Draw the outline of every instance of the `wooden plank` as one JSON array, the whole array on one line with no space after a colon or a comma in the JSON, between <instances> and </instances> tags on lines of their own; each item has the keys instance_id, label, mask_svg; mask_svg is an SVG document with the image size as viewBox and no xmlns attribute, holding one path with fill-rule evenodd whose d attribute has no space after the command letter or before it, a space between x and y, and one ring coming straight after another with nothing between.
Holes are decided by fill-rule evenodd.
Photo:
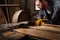
<instances>
[{"instance_id":1,"label":"wooden plank","mask_svg":"<svg viewBox=\"0 0 60 40\"><path fill-rule=\"evenodd\" d=\"M9 16L10 18L9 14L8 7L4 7L6 8L6 12L7 16L6 14L8 23L10 23L10 19ZM5 0L5 5L7 5L7 0Z\"/></svg>"},{"instance_id":2,"label":"wooden plank","mask_svg":"<svg viewBox=\"0 0 60 40\"><path fill-rule=\"evenodd\" d=\"M8 39L15 39L13 40L19 39L25 36L25 34L19 32L15 32L7 31L9 32L5 32L2 34L3 38Z\"/></svg>"},{"instance_id":3,"label":"wooden plank","mask_svg":"<svg viewBox=\"0 0 60 40\"><path fill-rule=\"evenodd\" d=\"M5 7L19 7L19 5L17 4L0 4L0 6Z\"/></svg>"},{"instance_id":4,"label":"wooden plank","mask_svg":"<svg viewBox=\"0 0 60 40\"><path fill-rule=\"evenodd\" d=\"M55 27L60 27L60 25L48 24L42 24L42 26L49 26L52 27L50 26Z\"/></svg>"},{"instance_id":5,"label":"wooden plank","mask_svg":"<svg viewBox=\"0 0 60 40\"><path fill-rule=\"evenodd\" d=\"M53 40L60 40L60 34L52 33L53 32L48 32L40 30L30 29L25 29L21 28L23 29L19 28L21 29L17 29L13 30L15 31L26 34L38 37L42 38L40 37Z\"/></svg>"},{"instance_id":6,"label":"wooden plank","mask_svg":"<svg viewBox=\"0 0 60 40\"><path fill-rule=\"evenodd\" d=\"M15 28L15 26L18 26L22 24L28 24L28 21L24 21L24 22L15 23L3 24L0 25L0 30L9 30Z\"/></svg>"},{"instance_id":7,"label":"wooden plank","mask_svg":"<svg viewBox=\"0 0 60 40\"><path fill-rule=\"evenodd\" d=\"M6 24L7 22L6 18L3 11L1 7L0 8L0 24Z\"/></svg>"},{"instance_id":8,"label":"wooden plank","mask_svg":"<svg viewBox=\"0 0 60 40\"><path fill-rule=\"evenodd\" d=\"M54 27L50 26L52 27L46 26L29 26L29 28L36 29L47 31L51 32L60 33L60 28L58 27Z\"/></svg>"}]
</instances>

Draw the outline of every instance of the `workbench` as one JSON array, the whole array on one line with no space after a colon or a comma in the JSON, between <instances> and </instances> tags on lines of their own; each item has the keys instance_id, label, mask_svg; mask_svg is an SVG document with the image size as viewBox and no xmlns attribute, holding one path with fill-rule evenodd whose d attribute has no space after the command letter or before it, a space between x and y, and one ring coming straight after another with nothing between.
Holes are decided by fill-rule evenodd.
<instances>
[{"instance_id":1,"label":"workbench","mask_svg":"<svg viewBox=\"0 0 60 40\"><path fill-rule=\"evenodd\" d=\"M29 28L23 28L13 29L13 32L10 31L9 33L9 31L2 34L4 37L9 38L13 38L14 40L17 39L24 37L26 35L35 36L33 37L42 38L53 40L60 40L60 27L56 27L55 25L55 27L49 26L29 26Z\"/></svg>"}]
</instances>

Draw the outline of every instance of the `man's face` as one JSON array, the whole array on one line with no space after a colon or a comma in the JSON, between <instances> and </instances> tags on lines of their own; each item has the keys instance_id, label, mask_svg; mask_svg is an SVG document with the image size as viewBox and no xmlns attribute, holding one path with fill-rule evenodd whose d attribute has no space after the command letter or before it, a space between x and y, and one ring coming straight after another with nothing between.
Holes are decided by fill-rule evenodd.
<instances>
[{"instance_id":1,"label":"man's face","mask_svg":"<svg viewBox=\"0 0 60 40\"><path fill-rule=\"evenodd\" d=\"M36 6L38 6L38 8L42 9L44 7L43 3L38 0L35 1Z\"/></svg>"},{"instance_id":2,"label":"man's face","mask_svg":"<svg viewBox=\"0 0 60 40\"><path fill-rule=\"evenodd\" d=\"M47 6L48 8L48 4L46 0L41 0L43 1L38 0L35 0L36 7L37 5L38 7L38 8L42 9L46 7Z\"/></svg>"}]
</instances>

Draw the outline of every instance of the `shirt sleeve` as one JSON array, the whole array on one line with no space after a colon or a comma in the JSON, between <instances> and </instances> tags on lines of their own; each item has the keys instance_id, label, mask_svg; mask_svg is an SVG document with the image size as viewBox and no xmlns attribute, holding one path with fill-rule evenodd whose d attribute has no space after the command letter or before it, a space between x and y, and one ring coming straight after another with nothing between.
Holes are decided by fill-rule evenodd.
<instances>
[{"instance_id":1,"label":"shirt sleeve","mask_svg":"<svg viewBox=\"0 0 60 40\"><path fill-rule=\"evenodd\" d=\"M60 9L60 1L55 1L54 4L54 12L52 18L53 19L57 14L57 13Z\"/></svg>"},{"instance_id":2,"label":"shirt sleeve","mask_svg":"<svg viewBox=\"0 0 60 40\"><path fill-rule=\"evenodd\" d=\"M37 19L41 19L40 18L42 19L44 15L44 12L40 10L38 14L37 15Z\"/></svg>"}]
</instances>

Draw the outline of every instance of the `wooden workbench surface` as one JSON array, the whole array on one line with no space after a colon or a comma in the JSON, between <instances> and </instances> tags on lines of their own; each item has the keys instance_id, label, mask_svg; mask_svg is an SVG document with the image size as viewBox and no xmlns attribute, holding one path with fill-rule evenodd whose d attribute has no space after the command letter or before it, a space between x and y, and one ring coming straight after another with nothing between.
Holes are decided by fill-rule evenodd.
<instances>
[{"instance_id":1,"label":"wooden workbench surface","mask_svg":"<svg viewBox=\"0 0 60 40\"><path fill-rule=\"evenodd\" d=\"M23 33L29 35L36 36L37 37L49 39L56 40L60 40L60 34L55 33L51 32L44 31L35 29L25 29L27 28L23 29L24 28L20 29L17 29L13 30L21 33Z\"/></svg>"},{"instance_id":2,"label":"wooden workbench surface","mask_svg":"<svg viewBox=\"0 0 60 40\"><path fill-rule=\"evenodd\" d=\"M60 28L58 27L54 27L42 26L29 26L29 28L23 28L13 29L13 32L9 31L11 32L7 31L9 32L4 32L3 35L4 36L7 38L8 37L9 38L13 38L17 39L25 36L25 35L29 35L41 38L44 38L54 40L60 40Z\"/></svg>"}]
</instances>

